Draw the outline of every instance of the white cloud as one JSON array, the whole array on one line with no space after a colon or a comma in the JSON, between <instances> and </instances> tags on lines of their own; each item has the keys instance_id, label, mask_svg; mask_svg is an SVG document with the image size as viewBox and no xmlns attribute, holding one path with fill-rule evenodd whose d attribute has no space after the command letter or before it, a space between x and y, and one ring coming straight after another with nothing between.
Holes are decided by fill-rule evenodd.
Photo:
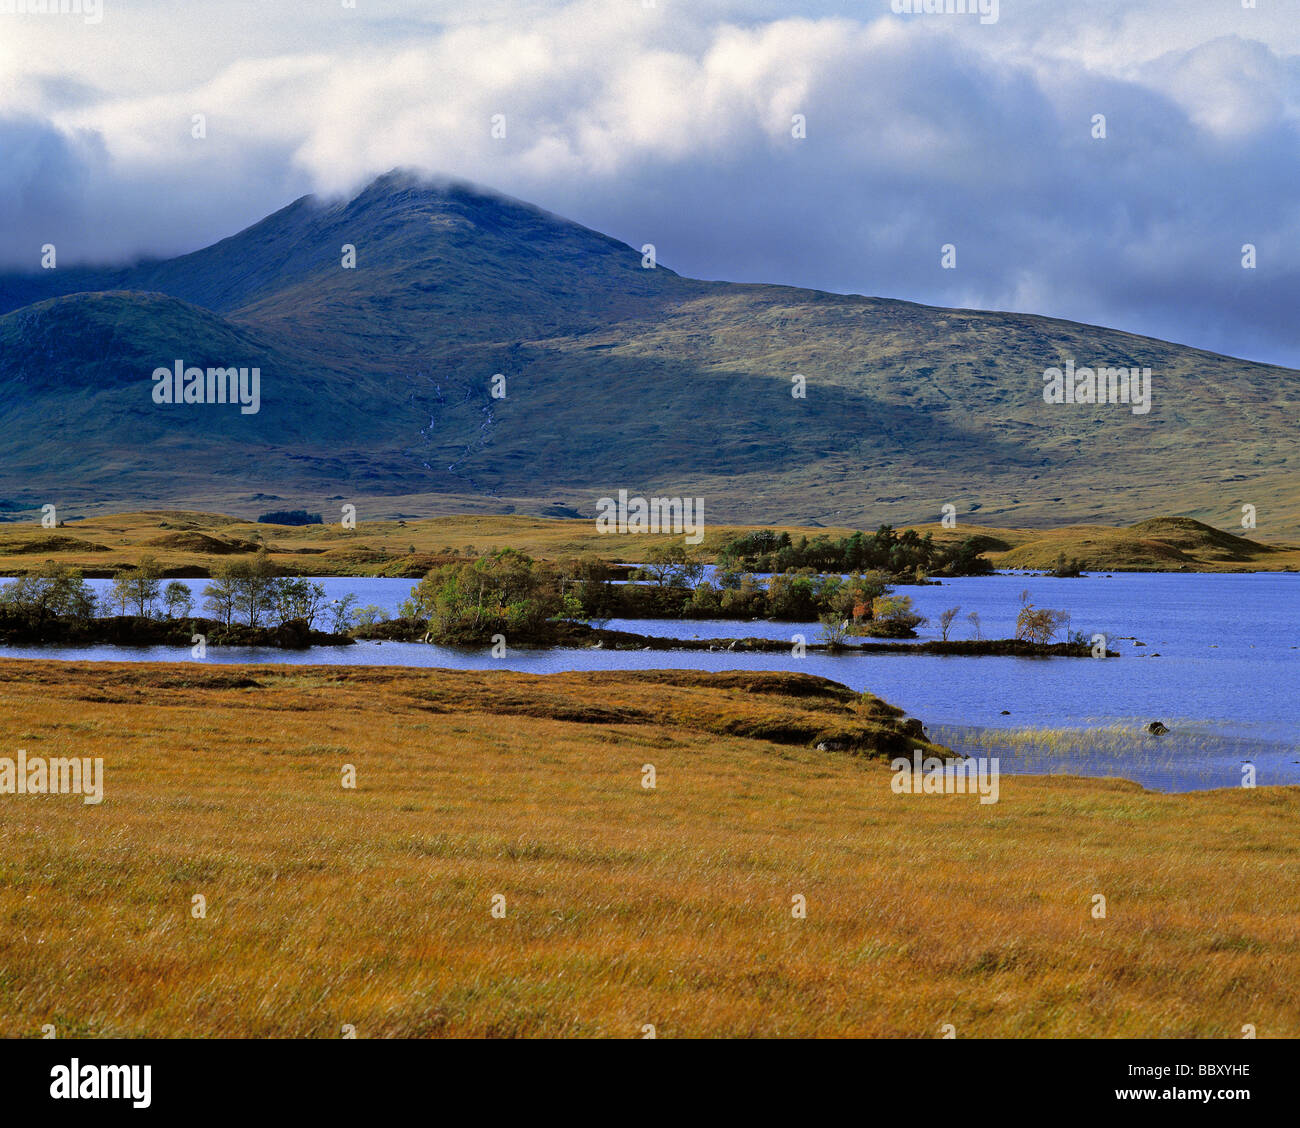
<instances>
[{"instance_id":1,"label":"white cloud","mask_svg":"<svg viewBox=\"0 0 1300 1128\"><path fill-rule=\"evenodd\" d=\"M1004 0L996 26L960 17L892 17L885 0L846 20L843 4L660 0L580 0L567 6L445 3L426 7L365 0L356 12L243 3L215 9L107 2L103 26L22 23L0 49L3 105L24 107L26 121L0 125L0 188L23 204L0 224L0 262L28 263L43 228L64 240L63 261L187 250L233 231L307 190L340 193L397 164L468 178L530 200L633 243L655 242L666 265L701 276L773 281L1096 320L1256 356L1300 362L1300 339L1291 323L1300 275L1291 257L1300 241L1293 198L1300 117L1300 32L1274 10L1240 10L1220 1L1067 4ZM1260 245L1261 269L1244 277L1238 262L1241 242ZM958 244L959 271L938 270L939 246ZM191 114L207 114L208 139L190 138ZM807 115L808 140L789 136L794 113ZM1106 113L1108 140L1091 139L1091 118ZM506 115L507 138L492 139L492 115Z\"/></svg>"}]
</instances>

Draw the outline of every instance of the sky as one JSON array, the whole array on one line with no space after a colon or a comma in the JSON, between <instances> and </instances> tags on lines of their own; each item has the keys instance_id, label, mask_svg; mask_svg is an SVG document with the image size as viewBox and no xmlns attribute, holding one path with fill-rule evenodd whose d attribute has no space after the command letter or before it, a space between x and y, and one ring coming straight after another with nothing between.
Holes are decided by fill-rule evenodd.
<instances>
[{"instance_id":1,"label":"sky","mask_svg":"<svg viewBox=\"0 0 1300 1128\"><path fill-rule=\"evenodd\" d=\"M953 306L1038 313L1129 330L1252 359L1300 366L1300 0L984 0L985 13L907 12L911 0L582 0L541 4L495 0L299 0L178 5L172 0L65 0L81 12L14 11L42 0L0 0L0 269L37 269L43 244L56 245L59 266L184 253L236 232L304 194L343 195L399 165L473 182L526 200L639 247L652 242L661 264L693 277L780 283Z\"/></svg>"}]
</instances>

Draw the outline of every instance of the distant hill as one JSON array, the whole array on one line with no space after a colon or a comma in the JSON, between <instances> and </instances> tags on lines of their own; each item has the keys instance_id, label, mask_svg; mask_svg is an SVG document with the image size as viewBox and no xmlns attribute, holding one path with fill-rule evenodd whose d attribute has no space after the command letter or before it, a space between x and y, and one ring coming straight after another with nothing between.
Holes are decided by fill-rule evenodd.
<instances>
[{"instance_id":1,"label":"distant hill","mask_svg":"<svg viewBox=\"0 0 1300 1128\"><path fill-rule=\"evenodd\" d=\"M1068 527L1037 535L1029 531L1009 534L1018 543L988 554L999 568L1046 569L1052 567L1062 552L1069 560L1079 560L1090 571L1136 570L1164 571L1189 570L1193 571L1250 569L1281 570L1300 567L1300 550L1293 546L1268 545L1221 531L1188 518L1156 518L1126 528Z\"/></svg>"},{"instance_id":2,"label":"distant hill","mask_svg":"<svg viewBox=\"0 0 1300 1128\"><path fill-rule=\"evenodd\" d=\"M1116 331L1028 315L931 308L887 299L687 279L665 268L643 269L641 251L520 202L461 184L425 183L399 171L380 178L349 202L301 199L239 234L188 256L116 269L0 276L0 512L25 515L47 499L71 514L172 506L254 514L349 500L369 517L447 512L593 514L598 498L617 492L703 496L709 523L851 526L936 522L945 503L955 506L962 526L1127 525L1172 512L1233 529L1245 503L1257 506L1261 539L1300 535L1300 484L1292 457L1300 405L1295 373ZM166 408L151 403L151 371L178 360L200 365L255 364L262 370L262 411L254 416L214 406ZM1120 406L1045 405L1042 370L1071 359L1082 365L1151 367L1153 409L1143 416ZM506 399L492 398L493 374L506 376ZM356 247L356 269L342 269L343 245ZM806 399L791 398L794 376L806 377Z\"/></svg>"},{"instance_id":3,"label":"distant hill","mask_svg":"<svg viewBox=\"0 0 1300 1128\"><path fill-rule=\"evenodd\" d=\"M337 524L276 525L209 513L169 510L96 516L72 523L66 530L45 530L32 523L0 525L0 576L36 571L49 559L80 568L89 576L111 576L151 556L171 575L203 576L232 556L251 553L264 547L277 565L289 572L316 575L423 576L433 565L509 547L541 559L596 558L629 564L642 561L649 544L681 539L600 535L593 521L502 515L457 515L396 521L361 521L353 531ZM998 568L1048 569L1061 553L1084 562L1090 571L1300 571L1300 545L1268 546L1226 534L1185 518L1151 520L1130 528L1078 526L1048 532L999 529L981 535L982 549ZM710 530L699 550L711 559L728 540L754 529L722 525ZM838 539L852 530L782 527L795 539L826 534ZM965 532L925 528L940 542L964 536Z\"/></svg>"}]
</instances>

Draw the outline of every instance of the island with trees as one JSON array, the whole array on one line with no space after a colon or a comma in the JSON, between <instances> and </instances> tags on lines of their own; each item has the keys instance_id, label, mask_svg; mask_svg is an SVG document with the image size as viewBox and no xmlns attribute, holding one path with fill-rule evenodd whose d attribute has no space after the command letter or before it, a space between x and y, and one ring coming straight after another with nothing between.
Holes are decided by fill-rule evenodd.
<instances>
[{"instance_id":1,"label":"island with trees","mask_svg":"<svg viewBox=\"0 0 1300 1128\"><path fill-rule=\"evenodd\" d=\"M968 612L974 638L950 638L960 607L946 609L939 617L941 639L913 642L925 620L895 585L926 581L918 560L965 568L975 559L964 550L936 556L923 538L894 537L887 535L830 542L834 558L779 536L733 542L713 566L682 544L654 544L641 567L629 573L591 556L542 561L509 547L430 568L391 620L376 606L359 607L353 594L329 601L322 584L308 577L284 574L264 548L215 565L196 609L193 591L177 578L166 581L158 561L148 556L121 570L98 597L77 569L52 561L0 587L0 640L11 643L151 645L259 646L289 648L349 644L360 639L416 642L478 648L505 640L512 646L781 652L795 645L805 651L1040 656L1095 656L1084 634L1069 631L1069 615L1031 605L1026 594L1013 639L984 639L978 612ZM678 639L607 628L615 619L818 623L817 637ZM876 566L843 574L817 571L810 563L763 576L749 566L812 560L824 565L886 562L904 577Z\"/></svg>"}]
</instances>

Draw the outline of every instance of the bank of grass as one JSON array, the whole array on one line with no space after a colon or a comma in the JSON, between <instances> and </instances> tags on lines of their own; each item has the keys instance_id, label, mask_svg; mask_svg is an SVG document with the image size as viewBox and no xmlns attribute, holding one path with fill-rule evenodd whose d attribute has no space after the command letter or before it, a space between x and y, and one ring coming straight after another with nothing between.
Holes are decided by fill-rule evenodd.
<instances>
[{"instance_id":1,"label":"bank of grass","mask_svg":"<svg viewBox=\"0 0 1300 1128\"><path fill-rule=\"evenodd\" d=\"M61 1036L338 1036L349 1023L360 1037L522 1035L639 1036L647 1022L662 1036L937 1035L950 1022L959 1035L1237 1037L1248 1022L1264 1037L1300 1034L1299 789L1159 795L1119 781L1004 776L998 805L981 806L974 797L894 796L887 763L863 753L817 751L809 740L831 725L900 727L896 710L800 675L658 673L530 675L366 668L102 664L0 661L0 704L7 719L4 754L104 756L106 801L94 808L73 797L0 797L0 1031L21 1037L53 1022ZM343 765L357 766L357 790L340 787ZM193 895L207 898L206 920L191 917ZM1107 897L1106 919L1092 918L1094 894ZM807 919L791 916L794 895L807 898ZM491 916L492 895L505 895L505 919ZM644 765L655 765L656 789L642 788Z\"/></svg>"},{"instance_id":2,"label":"bank of grass","mask_svg":"<svg viewBox=\"0 0 1300 1128\"><path fill-rule=\"evenodd\" d=\"M81 568L88 577L108 577L150 555L172 576L207 576L217 564L266 547L281 570L300 575L422 577L431 567L498 548L513 548L539 559L596 558L629 564L642 563L653 545L681 543L681 536L600 535L593 520L466 514L403 520L361 521L351 531L340 526L337 511L325 514L330 524L298 526L271 525L225 515L174 509L89 517L47 531L34 522L0 522L0 576L36 570L48 557ZM1293 545L1270 545L1240 538L1182 518L1159 518L1130 527L1076 526L1053 530L997 529L963 523L950 531L937 523L915 527L944 546L974 534L984 538L985 555L996 568L1050 569L1060 554L1085 561L1092 570L1221 571L1300 569L1300 548ZM710 560L724 544L755 526L709 526L698 549ZM798 537L837 539L852 534L853 528L763 526Z\"/></svg>"}]
</instances>

